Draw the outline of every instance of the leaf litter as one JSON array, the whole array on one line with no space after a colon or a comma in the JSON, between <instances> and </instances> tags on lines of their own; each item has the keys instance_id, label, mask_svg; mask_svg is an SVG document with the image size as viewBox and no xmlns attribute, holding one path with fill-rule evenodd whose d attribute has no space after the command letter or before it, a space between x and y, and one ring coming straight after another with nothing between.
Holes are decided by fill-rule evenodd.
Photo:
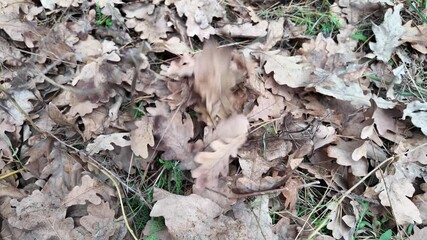
<instances>
[{"instance_id":1,"label":"leaf litter","mask_svg":"<svg viewBox=\"0 0 427 240\"><path fill-rule=\"evenodd\" d=\"M387 237L421 239L427 222L426 190L427 138L427 94L425 78L426 23L413 3L387 0L285 1L262 1L172 0L147 2L42 0L38 1L3 1L0 5L0 192L0 239L149 239L154 236L163 239L350 239ZM295 11L324 11L315 26L288 16L300 13ZM330 28L329 19L338 29Z\"/></svg>"}]
</instances>

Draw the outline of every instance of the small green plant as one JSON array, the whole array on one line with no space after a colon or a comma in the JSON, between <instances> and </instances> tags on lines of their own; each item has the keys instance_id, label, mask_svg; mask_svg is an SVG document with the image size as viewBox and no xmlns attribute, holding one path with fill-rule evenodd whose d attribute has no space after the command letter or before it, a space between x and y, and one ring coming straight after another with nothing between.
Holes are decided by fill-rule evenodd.
<instances>
[{"instance_id":1,"label":"small green plant","mask_svg":"<svg viewBox=\"0 0 427 240\"><path fill-rule=\"evenodd\" d=\"M277 6L273 8L258 11L258 15L262 18L267 19L276 19L282 17L287 17L294 23L300 26L306 26L305 34L310 35L316 35L321 32L325 35L329 35L338 31L342 27L340 22L334 15L329 12L329 3L326 1L324 1L319 8L313 6L309 6L309 4L303 6L293 5L285 7L283 6Z\"/></svg>"},{"instance_id":2,"label":"small green plant","mask_svg":"<svg viewBox=\"0 0 427 240\"><path fill-rule=\"evenodd\" d=\"M153 204L154 202L153 196L154 188L161 188L166 190L171 193L178 194L184 194L184 175L182 171L178 166L178 161L167 161L160 159L157 161L160 165L160 172L152 177L152 181L148 181L140 186L145 192L145 199L149 204ZM157 233L165 228L164 220L162 217L154 218L149 217L151 209L142 201L136 197L128 198L127 204L130 210L134 224L134 228L138 232L142 232L150 220L150 234L143 239L158 239L156 232ZM138 175L142 176L145 174L138 167L136 170Z\"/></svg>"},{"instance_id":3,"label":"small green plant","mask_svg":"<svg viewBox=\"0 0 427 240\"><path fill-rule=\"evenodd\" d=\"M426 12L427 8L427 0L415 0L417 1L406 0L406 2L413 11L418 15L422 22L427 23L427 16Z\"/></svg>"},{"instance_id":4,"label":"small green plant","mask_svg":"<svg viewBox=\"0 0 427 240\"><path fill-rule=\"evenodd\" d=\"M383 240L390 240L393 236L393 231L384 226L387 222L391 220L391 217L385 216L387 215L382 215L380 219L376 218L374 213L370 211L370 207L368 202L363 200L359 199L357 200L359 207L360 205L359 212L359 218L357 221L354 233L352 239L362 239L371 238ZM378 233L382 234L378 236Z\"/></svg>"},{"instance_id":5,"label":"small green plant","mask_svg":"<svg viewBox=\"0 0 427 240\"><path fill-rule=\"evenodd\" d=\"M106 16L102 13L101 8L99 4L99 2L97 2L96 7L96 23L95 21L96 26L103 26L108 27L112 26L112 20L110 16Z\"/></svg>"}]
</instances>

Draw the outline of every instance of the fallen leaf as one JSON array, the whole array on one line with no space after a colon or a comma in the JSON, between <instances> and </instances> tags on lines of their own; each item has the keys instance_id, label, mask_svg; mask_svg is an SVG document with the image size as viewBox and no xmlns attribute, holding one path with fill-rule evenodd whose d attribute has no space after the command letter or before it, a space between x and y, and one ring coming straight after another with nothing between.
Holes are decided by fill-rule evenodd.
<instances>
[{"instance_id":1,"label":"fallen leaf","mask_svg":"<svg viewBox=\"0 0 427 240\"><path fill-rule=\"evenodd\" d=\"M376 41L375 43L371 42L369 44L370 47L379 60L386 62L388 62L396 48L401 44L400 38L402 37L406 30L402 25L402 21L400 16L400 12L403 7L403 4L400 4L396 6L395 5L394 10L388 9L384 16L384 20L382 24L378 25L373 24L372 29L374 33Z\"/></svg>"},{"instance_id":2,"label":"fallen leaf","mask_svg":"<svg viewBox=\"0 0 427 240\"><path fill-rule=\"evenodd\" d=\"M423 54L427 54L427 42L426 38L427 38L426 34L427 30L427 24L424 23L424 24L413 27L411 27L412 23L412 19L404 25L405 30L406 30L402 37L401 38L402 42L409 42L413 48Z\"/></svg>"},{"instance_id":3,"label":"fallen leaf","mask_svg":"<svg viewBox=\"0 0 427 240\"><path fill-rule=\"evenodd\" d=\"M222 129L230 128L234 126L234 131L226 133L228 135L219 135L218 138L210 143L210 147L212 151L206 151L198 153L195 157L195 161L201 165L192 171L192 177L196 178L195 186L202 188L209 182L217 182L218 175L227 176L230 156L236 157L239 148L243 145L246 140L247 131L249 126L249 123L246 117L242 115L234 115L229 118L224 120L219 123L216 131L220 132L224 131Z\"/></svg>"},{"instance_id":4,"label":"fallen leaf","mask_svg":"<svg viewBox=\"0 0 427 240\"><path fill-rule=\"evenodd\" d=\"M145 117L141 120L135 121L136 129L132 130L130 134L131 144L132 151L137 155L142 157L143 158L147 158L148 156L148 152L147 145L152 146L154 146L153 125L152 119L148 118L149 117Z\"/></svg>"},{"instance_id":5,"label":"fallen leaf","mask_svg":"<svg viewBox=\"0 0 427 240\"><path fill-rule=\"evenodd\" d=\"M350 166L353 174L356 176L365 176L368 172L368 164L367 159L363 158L359 159L356 161L352 159L352 154L355 149L360 146L359 141L345 141L341 139L337 139L336 146L330 146L327 148L328 156L336 159L337 163L344 166Z\"/></svg>"},{"instance_id":6,"label":"fallen leaf","mask_svg":"<svg viewBox=\"0 0 427 240\"><path fill-rule=\"evenodd\" d=\"M407 116L411 117L411 121L415 126L421 128L422 133L427 136L427 103L422 103L419 101L414 101L408 104L407 105L405 110L404 108L402 119L406 119Z\"/></svg>"},{"instance_id":7,"label":"fallen leaf","mask_svg":"<svg viewBox=\"0 0 427 240\"><path fill-rule=\"evenodd\" d=\"M63 200L63 204L67 207L74 205L84 205L87 201L93 204L97 205L101 204L102 200L100 196L106 195L115 196L112 189L87 175L86 175L81 178L82 183L81 186L76 186L65 196Z\"/></svg>"},{"instance_id":8,"label":"fallen leaf","mask_svg":"<svg viewBox=\"0 0 427 240\"><path fill-rule=\"evenodd\" d=\"M284 99L280 96L274 95L268 91L265 91L265 93L263 96L259 96L257 99L258 106L256 104L248 115L249 119L252 120L256 121L260 119L264 121L267 121L271 119L269 118L276 118L280 117L285 108Z\"/></svg>"},{"instance_id":9,"label":"fallen leaf","mask_svg":"<svg viewBox=\"0 0 427 240\"><path fill-rule=\"evenodd\" d=\"M99 205L89 204L87 209L88 215L84 216L80 219L80 224L87 230L92 234L92 239L101 240L105 239L109 239L120 227L121 223L114 219L115 211L109 207L108 202L101 202Z\"/></svg>"},{"instance_id":10,"label":"fallen leaf","mask_svg":"<svg viewBox=\"0 0 427 240\"><path fill-rule=\"evenodd\" d=\"M198 196L200 195L193 194L186 196L175 195L165 191L162 193L160 189L154 188L154 199L157 200L150 213L150 217L158 217L163 216L165 219L165 223L170 233L177 239L195 239L199 238L206 239L221 239L225 238L232 239L250 239L248 233L249 229L239 222L233 220L229 217L222 215L222 208L211 200ZM159 195L163 196L159 200ZM190 231L187 229L193 229Z\"/></svg>"},{"instance_id":11,"label":"fallen leaf","mask_svg":"<svg viewBox=\"0 0 427 240\"><path fill-rule=\"evenodd\" d=\"M20 229L22 231L19 239L54 239L52 238L72 239L70 235L71 231L74 227L74 222L72 218L66 216L66 207L62 205L60 199L48 194L44 194L36 189L30 196L23 198L20 202L15 199L11 199L11 204L15 209L16 215L8 218L8 222L12 227Z\"/></svg>"},{"instance_id":12,"label":"fallen leaf","mask_svg":"<svg viewBox=\"0 0 427 240\"><path fill-rule=\"evenodd\" d=\"M269 239L273 240L278 239L277 235L273 233L271 216L269 214L269 199L267 195L263 195L256 198L249 204L250 208L242 201L237 203L233 207L234 216L243 223L248 231L248 239Z\"/></svg>"},{"instance_id":13,"label":"fallen leaf","mask_svg":"<svg viewBox=\"0 0 427 240\"><path fill-rule=\"evenodd\" d=\"M130 135L129 133L112 133L114 134L105 135L101 135L96 138L93 142L88 144L86 148L86 151L91 155L98 153L103 150L113 150L114 148L113 143L118 146L122 147L129 146L131 145L131 141L129 140L128 139Z\"/></svg>"},{"instance_id":14,"label":"fallen leaf","mask_svg":"<svg viewBox=\"0 0 427 240\"><path fill-rule=\"evenodd\" d=\"M209 39L210 35L212 35L216 33L215 29L210 25L214 17L221 18L225 16L225 11L223 7L215 0L179 0L174 3L177 10L179 16L182 17L184 14L187 18L186 22L187 30L187 35L190 37L197 36L202 41L205 39Z\"/></svg>"},{"instance_id":15,"label":"fallen leaf","mask_svg":"<svg viewBox=\"0 0 427 240\"><path fill-rule=\"evenodd\" d=\"M293 88L303 87L308 85L310 81L310 72L312 71L312 67L310 64L303 62L302 56L293 56L271 55L267 54L266 60L266 64L264 66L266 73L274 72L274 78L277 83L281 85L286 85Z\"/></svg>"},{"instance_id":16,"label":"fallen leaf","mask_svg":"<svg viewBox=\"0 0 427 240\"><path fill-rule=\"evenodd\" d=\"M238 25L233 24L228 24L224 26L221 28L217 29L218 33L231 37L235 37L252 38L264 37L267 33L268 21L263 20L256 24L249 23L249 22Z\"/></svg>"},{"instance_id":17,"label":"fallen leaf","mask_svg":"<svg viewBox=\"0 0 427 240\"><path fill-rule=\"evenodd\" d=\"M402 172L403 169L400 168L399 165L393 164L400 169L396 169L395 174L391 174L383 177L385 178L380 177L380 172L377 176L381 181L375 188L375 192L379 193L379 198L383 206L387 206L391 207L397 224L402 225L406 224L421 223L422 221L418 207L408 198L413 196L415 189L412 184L411 179L407 178Z\"/></svg>"}]
</instances>

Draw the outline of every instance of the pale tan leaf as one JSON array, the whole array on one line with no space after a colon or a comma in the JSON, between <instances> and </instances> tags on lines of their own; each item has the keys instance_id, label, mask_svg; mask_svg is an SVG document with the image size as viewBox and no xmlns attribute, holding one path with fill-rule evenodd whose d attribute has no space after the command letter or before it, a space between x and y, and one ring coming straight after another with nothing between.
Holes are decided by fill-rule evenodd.
<instances>
[{"instance_id":1,"label":"pale tan leaf","mask_svg":"<svg viewBox=\"0 0 427 240\"><path fill-rule=\"evenodd\" d=\"M63 200L63 204L68 207L74 205L84 205L88 201L93 204L98 205L102 202L101 196L105 194L107 195L114 196L114 191L109 187L99 182L98 180L94 179L87 175L82 177L82 182L81 186L76 186L65 196Z\"/></svg>"},{"instance_id":2,"label":"pale tan leaf","mask_svg":"<svg viewBox=\"0 0 427 240\"><path fill-rule=\"evenodd\" d=\"M264 20L256 24L249 23L249 22L238 25L236 25L228 24L221 28L217 29L218 33L232 37L256 38L260 37L264 37L267 33L267 28L269 24L268 21Z\"/></svg>"},{"instance_id":3,"label":"pale tan leaf","mask_svg":"<svg viewBox=\"0 0 427 240\"><path fill-rule=\"evenodd\" d=\"M376 43L370 42L369 45L379 60L386 62L390 59L396 47L398 47L401 43L399 39L402 37L406 30L402 25L402 21L400 16L400 12L403 7L403 4L400 4L394 7L394 12L392 9L388 9L384 16L384 22L378 26L374 24L372 28L375 35Z\"/></svg>"},{"instance_id":4,"label":"pale tan leaf","mask_svg":"<svg viewBox=\"0 0 427 240\"><path fill-rule=\"evenodd\" d=\"M344 166L350 166L353 174L356 176L365 176L368 172L368 164L367 159L363 158L356 161L352 159L352 153L356 148L360 146L360 142L356 141L346 141L339 139L336 146L330 146L327 148L328 156L337 159L337 163Z\"/></svg>"},{"instance_id":5,"label":"pale tan leaf","mask_svg":"<svg viewBox=\"0 0 427 240\"><path fill-rule=\"evenodd\" d=\"M74 226L73 219L69 217L66 219L66 207L62 205L60 199L57 198L48 194L44 194L37 190L35 190L31 195L23 199L19 203L16 199L11 200L11 204L15 209L16 215L8 218L8 222L10 225L23 231L19 239L52 239L56 238L60 239L72 240L70 233Z\"/></svg>"},{"instance_id":6,"label":"pale tan leaf","mask_svg":"<svg viewBox=\"0 0 427 240\"><path fill-rule=\"evenodd\" d=\"M410 239L408 240L424 240L427 234L427 227L424 227L421 229L416 226L414 226L414 234L408 238Z\"/></svg>"},{"instance_id":7,"label":"pale tan leaf","mask_svg":"<svg viewBox=\"0 0 427 240\"><path fill-rule=\"evenodd\" d=\"M103 202L98 205L89 204L87 210L88 214L87 216L83 216L80 220L81 225L92 234L92 239L101 240L105 239L109 239L117 231L121 224L114 219L115 211L109 207L109 202Z\"/></svg>"},{"instance_id":8,"label":"pale tan leaf","mask_svg":"<svg viewBox=\"0 0 427 240\"><path fill-rule=\"evenodd\" d=\"M409 116L410 117L412 122L415 126L421 128L422 133L427 136L427 103L422 103L419 101L414 101L408 104L407 103L406 109L404 109L402 118L404 119Z\"/></svg>"},{"instance_id":9,"label":"pale tan leaf","mask_svg":"<svg viewBox=\"0 0 427 240\"><path fill-rule=\"evenodd\" d=\"M254 106L250 113L248 115L250 120L252 120L256 121L260 119L266 121L267 121L271 118L275 118L280 117L285 108L284 98L280 96L274 95L268 91L265 91L265 94L262 96L258 96L257 101L258 105Z\"/></svg>"},{"instance_id":10,"label":"pale tan leaf","mask_svg":"<svg viewBox=\"0 0 427 240\"><path fill-rule=\"evenodd\" d=\"M215 29L210 25L214 17L221 18L225 16L225 10L219 2L215 0L180 0L175 2L175 6L177 10L179 17L185 15L187 18L186 22L187 30L187 35L190 37L197 36L202 41L205 39L209 39L210 35L212 35L216 33Z\"/></svg>"},{"instance_id":11,"label":"pale tan leaf","mask_svg":"<svg viewBox=\"0 0 427 240\"><path fill-rule=\"evenodd\" d=\"M221 214L223 209L218 205L212 201L195 194L193 194L186 196L175 195L164 191L161 199L156 202L150 214L151 217L158 217L163 216L165 219L165 223L171 235L178 239L252 239L248 234L249 229L239 222ZM154 199L159 199L159 190L155 187L154 194Z\"/></svg>"},{"instance_id":12,"label":"pale tan leaf","mask_svg":"<svg viewBox=\"0 0 427 240\"><path fill-rule=\"evenodd\" d=\"M137 155L142 157L143 158L147 158L148 156L148 152L147 145L152 146L154 146L153 125L152 119L148 118L149 117L145 117L140 120L136 121L135 124L137 127L136 129L132 130L130 134L131 144L132 151Z\"/></svg>"},{"instance_id":13,"label":"pale tan leaf","mask_svg":"<svg viewBox=\"0 0 427 240\"><path fill-rule=\"evenodd\" d=\"M310 81L310 72L313 70L311 65L303 62L302 56L293 56L271 55L267 55L266 59L266 63L264 66L266 73L274 72L274 78L277 83L281 85L286 85L293 88L302 87L308 85Z\"/></svg>"},{"instance_id":14,"label":"pale tan leaf","mask_svg":"<svg viewBox=\"0 0 427 240\"><path fill-rule=\"evenodd\" d=\"M332 202L328 205L328 209L331 210L328 216L328 217L331 221L327 224L327 229L332 230L332 235L335 239L339 239L343 238L346 240L350 240L351 238L351 227L353 226L349 226L344 222L343 218L347 216L347 215L343 216L342 210L342 206L337 204L336 202Z\"/></svg>"},{"instance_id":15,"label":"pale tan leaf","mask_svg":"<svg viewBox=\"0 0 427 240\"><path fill-rule=\"evenodd\" d=\"M248 230L249 239L266 239L277 240L278 236L273 232L272 227L273 227L272 222L271 216L269 214L269 198L267 195L263 195L256 198L251 202L247 205L242 200L233 206L234 215L236 219L241 221Z\"/></svg>"},{"instance_id":16,"label":"pale tan leaf","mask_svg":"<svg viewBox=\"0 0 427 240\"><path fill-rule=\"evenodd\" d=\"M409 199L415 193L415 189L411 182L417 177L420 177L423 173L412 163L397 162L393 164L396 170L394 174L387 175L383 179L378 171L377 176L381 182L375 186L375 192L379 193L379 197L383 206L391 207L397 224L405 225L404 224L422 223L420 212L415 204Z\"/></svg>"},{"instance_id":17,"label":"pale tan leaf","mask_svg":"<svg viewBox=\"0 0 427 240\"><path fill-rule=\"evenodd\" d=\"M413 27L411 27L412 21L413 20L409 20L403 27L407 30L401 38L402 42L409 42L413 48L423 54L427 54L427 25L425 22L424 24Z\"/></svg>"},{"instance_id":18,"label":"pale tan leaf","mask_svg":"<svg viewBox=\"0 0 427 240\"><path fill-rule=\"evenodd\" d=\"M86 148L86 151L91 155L103 150L113 150L114 148L113 143L118 146L123 147L132 145L130 140L128 140L130 134L128 133L112 133L114 134L105 135L101 135L96 138L93 142L88 144Z\"/></svg>"},{"instance_id":19,"label":"pale tan leaf","mask_svg":"<svg viewBox=\"0 0 427 240\"><path fill-rule=\"evenodd\" d=\"M242 115L234 115L229 118L222 121L218 124L217 131L220 132L225 131L223 129L230 129L234 127L234 131L228 132L228 136L224 134L219 136L209 144L212 151L207 151L198 153L195 158L195 161L201 165L192 171L192 175L196 180L196 185L203 189L207 182L216 182L220 175L225 176L228 174L229 156L236 156L238 150L246 140L247 130L249 126L249 123L246 117ZM240 126L237 129L236 126Z\"/></svg>"}]
</instances>

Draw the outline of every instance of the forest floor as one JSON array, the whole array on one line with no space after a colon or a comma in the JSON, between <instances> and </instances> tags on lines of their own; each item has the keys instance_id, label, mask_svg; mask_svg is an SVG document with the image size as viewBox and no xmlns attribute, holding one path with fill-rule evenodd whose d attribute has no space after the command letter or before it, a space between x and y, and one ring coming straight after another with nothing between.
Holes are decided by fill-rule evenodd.
<instances>
[{"instance_id":1,"label":"forest floor","mask_svg":"<svg viewBox=\"0 0 427 240\"><path fill-rule=\"evenodd\" d=\"M427 233L427 0L171 0L139 1L104 0L1 0L0 5L0 239L268 239L425 239Z\"/></svg>"}]
</instances>

